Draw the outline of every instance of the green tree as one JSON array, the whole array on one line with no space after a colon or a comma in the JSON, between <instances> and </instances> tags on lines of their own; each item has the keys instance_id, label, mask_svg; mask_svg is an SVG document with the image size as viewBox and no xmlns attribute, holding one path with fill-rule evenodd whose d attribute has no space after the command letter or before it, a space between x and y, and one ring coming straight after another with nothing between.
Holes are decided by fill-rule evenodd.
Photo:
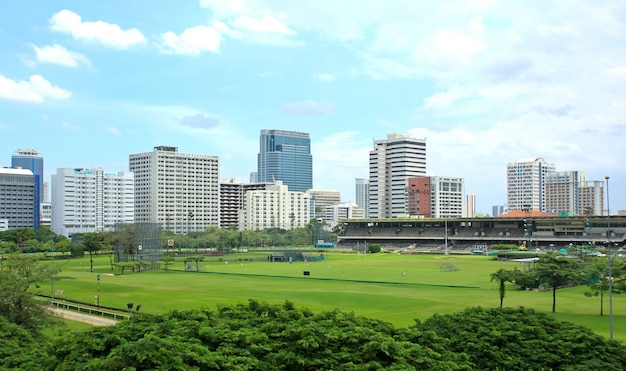
<instances>
[{"instance_id":1,"label":"green tree","mask_svg":"<svg viewBox=\"0 0 626 371\"><path fill-rule=\"evenodd\" d=\"M199 262L204 260L204 256L200 255L196 255L192 256L189 256L184 259L185 266L188 262L194 261L192 262L195 262L196 267L196 271L199 272Z\"/></svg>"},{"instance_id":2,"label":"green tree","mask_svg":"<svg viewBox=\"0 0 626 371\"><path fill-rule=\"evenodd\" d=\"M559 287L577 283L581 281L583 277L583 265L578 259L574 259L552 253L546 253L536 262L532 272L539 280L552 286L552 313L556 312L556 292Z\"/></svg>"},{"instance_id":3,"label":"green tree","mask_svg":"<svg viewBox=\"0 0 626 371\"><path fill-rule=\"evenodd\" d=\"M600 300L600 315L603 315L605 293L609 291L609 280L611 279L611 289L613 293L622 293L625 289L626 264L621 260L612 259L611 264L611 278L609 276L608 260L603 258L594 258L588 271L587 284L591 291L584 292L586 296L599 296Z\"/></svg>"},{"instance_id":4,"label":"green tree","mask_svg":"<svg viewBox=\"0 0 626 371\"><path fill-rule=\"evenodd\" d=\"M117 262L116 264L115 262L115 266L120 268L121 274L122 275L124 275L124 271L129 268L134 269L135 267L135 263L133 262Z\"/></svg>"},{"instance_id":5,"label":"green tree","mask_svg":"<svg viewBox=\"0 0 626 371\"><path fill-rule=\"evenodd\" d=\"M368 252L371 253L379 253L381 250L381 245L379 244L369 244L368 247Z\"/></svg>"},{"instance_id":6,"label":"green tree","mask_svg":"<svg viewBox=\"0 0 626 371\"><path fill-rule=\"evenodd\" d=\"M506 283L508 282L512 283L516 281L520 276L520 271L516 269L512 270L499 269L499 270L491 274L491 281L497 281L499 285L499 289L500 307L501 309L503 306L503 300L505 296L506 287Z\"/></svg>"},{"instance_id":7,"label":"green tree","mask_svg":"<svg viewBox=\"0 0 626 371\"><path fill-rule=\"evenodd\" d=\"M54 360L48 353L46 347L46 338L22 326L17 325L8 321L0 315L0 369L7 370L48 370L53 368Z\"/></svg>"},{"instance_id":8,"label":"green tree","mask_svg":"<svg viewBox=\"0 0 626 371\"><path fill-rule=\"evenodd\" d=\"M466 356L453 353L440 346L432 338L423 345L413 341L419 334L399 331L389 323L357 316L337 310L315 314L307 310L296 309L293 303L286 302L282 305L273 305L251 300L246 304L219 307L216 311L205 310L175 311L160 315L136 314L130 319L109 327L99 327L64 338L50 347L58 370L112 370L131 369L180 370L311 370L470 370Z\"/></svg>"},{"instance_id":9,"label":"green tree","mask_svg":"<svg viewBox=\"0 0 626 371\"><path fill-rule=\"evenodd\" d=\"M162 257L161 257L160 261L164 263L165 267L165 270L168 270L168 267L169 265L174 263L175 259L174 257L170 256L164 256Z\"/></svg>"},{"instance_id":10,"label":"green tree","mask_svg":"<svg viewBox=\"0 0 626 371\"><path fill-rule=\"evenodd\" d=\"M43 326L52 322L53 318L44 307L46 303L34 297L34 293L29 290L34 283L51 280L53 275L61 271L60 265L41 261L34 255L17 253L7 256L0 272L0 291L2 295L0 299L0 316L11 322L33 331L37 331Z\"/></svg>"},{"instance_id":11,"label":"green tree","mask_svg":"<svg viewBox=\"0 0 626 371\"><path fill-rule=\"evenodd\" d=\"M626 347L618 342L604 338L587 328L564 321L560 321L546 314L523 308L479 308L466 308L458 313L443 315L436 314L423 322L418 321L412 328L419 333L433 333L447 350L468 355L474 370L626 370Z\"/></svg>"},{"instance_id":12,"label":"green tree","mask_svg":"<svg viewBox=\"0 0 626 371\"><path fill-rule=\"evenodd\" d=\"M90 271L93 272L93 254L101 250L103 245L103 237L101 233L95 232L89 232L82 235L82 243L85 251L89 252L90 260Z\"/></svg>"}]
</instances>

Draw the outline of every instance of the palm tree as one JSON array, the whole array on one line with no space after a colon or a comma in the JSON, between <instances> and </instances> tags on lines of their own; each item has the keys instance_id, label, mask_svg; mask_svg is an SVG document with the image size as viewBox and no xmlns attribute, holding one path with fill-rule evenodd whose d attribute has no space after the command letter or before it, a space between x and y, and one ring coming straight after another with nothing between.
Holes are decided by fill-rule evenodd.
<instances>
[{"instance_id":1,"label":"palm tree","mask_svg":"<svg viewBox=\"0 0 626 371\"><path fill-rule=\"evenodd\" d=\"M491 281L498 281L499 285L500 309L502 309L503 305L503 300L505 296L506 284L508 282L515 282L519 276L521 272L517 269L513 270L506 270L501 268L497 272L491 274Z\"/></svg>"}]
</instances>

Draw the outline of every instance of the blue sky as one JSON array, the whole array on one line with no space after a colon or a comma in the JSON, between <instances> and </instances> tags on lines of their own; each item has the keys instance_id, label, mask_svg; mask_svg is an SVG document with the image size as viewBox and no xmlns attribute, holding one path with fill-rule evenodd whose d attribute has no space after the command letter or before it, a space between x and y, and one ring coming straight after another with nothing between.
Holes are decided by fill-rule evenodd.
<instances>
[{"instance_id":1,"label":"blue sky","mask_svg":"<svg viewBox=\"0 0 626 371\"><path fill-rule=\"evenodd\" d=\"M540 156L560 170L586 171L588 180L601 180L610 175L611 212L626 208L626 4L622 1L514 1L468 0L437 2L408 0L312 1L197 0L193 1L45 1L23 0L4 3L0 23L0 165L10 166L10 157L18 148L37 149L45 158L46 181L60 167L100 167L110 172L128 170L128 154L149 151L160 145L177 146L180 152L220 155L221 178L236 177L246 181L255 169L261 129L284 129L311 133L315 188L340 190L344 201L354 201L354 178L368 178L368 155L374 139L384 139L388 133L402 133L427 140L427 174L465 178L466 192L476 194L479 212L491 213L491 206L506 203L506 164Z\"/></svg>"}]
</instances>

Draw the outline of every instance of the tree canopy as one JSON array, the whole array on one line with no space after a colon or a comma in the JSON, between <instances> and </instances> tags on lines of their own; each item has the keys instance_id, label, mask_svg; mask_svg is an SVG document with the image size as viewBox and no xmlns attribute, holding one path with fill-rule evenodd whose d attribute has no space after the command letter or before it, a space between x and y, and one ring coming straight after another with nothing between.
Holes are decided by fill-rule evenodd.
<instances>
[{"instance_id":1,"label":"tree canopy","mask_svg":"<svg viewBox=\"0 0 626 371\"><path fill-rule=\"evenodd\" d=\"M0 270L0 316L10 322L32 331L37 331L44 325L50 322L52 316L47 315L46 310L43 306L43 302L37 300L29 289L35 283L49 280L60 271L60 265L54 265L50 262L42 262L36 257L29 254L11 254L6 257Z\"/></svg>"},{"instance_id":2,"label":"tree canopy","mask_svg":"<svg viewBox=\"0 0 626 371\"><path fill-rule=\"evenodd\" d=\"M128 320L111 327L98 327L79 333L73 333L50 345L48 352L57 362L55 370L181 369L212 370L467 370L481 369L504 370L513 369L626 370L626 348L618 342L606 339L583 327L557 320L545 314L522 308L469 308L459 313L435 316L406 328L396 328L389 323L337 310L315 314L306 309L297 309L290 301L278 306L251 300L246 304L222 306L215 310L174 311L161 315L136 314Z\"/></svg>"}]
</instances>

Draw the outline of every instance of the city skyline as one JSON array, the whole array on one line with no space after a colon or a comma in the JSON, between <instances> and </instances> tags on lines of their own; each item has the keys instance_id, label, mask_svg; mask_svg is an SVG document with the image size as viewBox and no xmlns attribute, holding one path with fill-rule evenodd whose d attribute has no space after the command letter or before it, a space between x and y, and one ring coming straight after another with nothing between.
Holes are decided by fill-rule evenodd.
<instances>
[{"instance_id":1,"label":"city skyline","mask_svg":"<svg viewBox=\"0 0 626 371\"><path fill-rule=\"evenodd\" d=\"M622 171L626 153L626 133L623 83L626 79L625 4L618 1L558 1L548 8L538 0L516 4L489 1L459 1L442 5L400 0L386 2L364 1L356 9L351 2L303 1L291 4L260 1L199 0L160 4L145 1L94 3L25 1L7 4L0 16L0 134L4 144L0 152L0 166L11 166L11 156L19 149L36 149L45 160L45 182L58 168L73 167L128 171L128 154L150 151L157 146L176 146L183 152L220 156L220 179L235 177L245 181L257 167L258 135L262 128L310 133L314 189L340 190L344 202L355 202L355 179L368 177L368 154L375 142L394 132L427 140L427 175L464 178L466 194L476 194L476 211L490 214L492 206L506 204L506 164L538 156L556 165L556 171L585 171L589 180L603 181L610 175L610 212L626 209L626 172Z\"/></svg>"}]
</instances>

